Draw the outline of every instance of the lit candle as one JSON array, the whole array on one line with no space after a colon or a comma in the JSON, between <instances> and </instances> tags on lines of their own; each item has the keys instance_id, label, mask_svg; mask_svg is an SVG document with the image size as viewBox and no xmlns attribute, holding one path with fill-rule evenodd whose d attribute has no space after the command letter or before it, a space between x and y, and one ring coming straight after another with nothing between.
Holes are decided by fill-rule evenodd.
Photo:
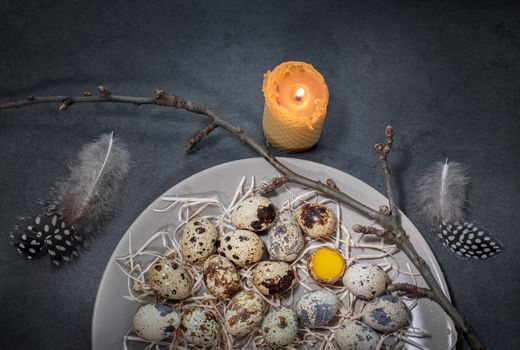
<instances>
[{"instance_id":1,"label":"lit candle","mask_svg":"<svg viewBox=\"0 0 520 350\"><path fill-rule=\"evenodd\" d=\"M318 142L325 118L329 97L328 89L323 77L312 65L302 62L291 61L280 64L271 72L267 72L264 77L263 90L265 101L263 120L264 134L270 144L286 152L300 152L308 149Z\"/></svg>"}]
</instances>

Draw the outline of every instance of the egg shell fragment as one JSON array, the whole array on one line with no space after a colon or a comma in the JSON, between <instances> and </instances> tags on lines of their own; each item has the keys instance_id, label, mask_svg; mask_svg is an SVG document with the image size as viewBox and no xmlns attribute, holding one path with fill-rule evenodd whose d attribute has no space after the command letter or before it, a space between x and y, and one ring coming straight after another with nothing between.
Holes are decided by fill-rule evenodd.
<instances>
[{"instance_id":1,"label":"egg shell fragment","mask_svg":"<svg viewBox=\"0 0 520 350\"><path fill-rule=\"evenodd\" d=\"M260 292L265 295L282 294L291 288L295 277L295 273L289 264L285 262L273 261L262 261L253 269L253 283Z\"/></svg>"},{"instance_id":2,"label":"egg shell fragment","mask_svg":"<svg viewBox=\"0 0 520 350\"><path fill-rule=\"evenodd\" d=\"M188 344L204 347L213 347L217 345L219 341L220 327L216 317L210 310L200 307L194 307L185 311L182 316L182 322L180 327L183 337Z\"/></svg>"},{"instance_id":3,"label":"egg shell fragment","mask_svg":"<svg viewBox=\"0 0 520 350\"><path fill-rule=\"evenodd\" d=\"M276 349L285 347L291 344L296 338L298 330L298 321L296 313L293 310L286 307L281 306L272 309L263 320L262 327L262 334L264 339L269 346Z\"/></svg>"},{"instance_id":4,"label":"egg shell fragment","mask_svg":"<svg viewBox=\"0 0 520 350\"><path fill-rule=\"evenodd\" d=\"M287 211L283 211L279 216L274 225L269 229L267 249L270 255L271 259L292 262L297 258L304 247L305 243L302 231L291 212Z\"/></svg>"},{"instance_id":5,"label":"egg shell fragment","mask_svg":"<svg viewBox=\"0 0 520 350\"><path fill-rule=\"evenodd\" d=\"M385 271L377 265L364 263L357 263L347 268L347 269L343 277L343 285L352 293L356 296L366 300L368 300L381 295L385 293L390 280Z\"/></svg>"},{"instance_id":6,"label":"egg shell fragment","mask_svg":"<svg viewBox=\"0 0 520 350\"><path fill-rule=\"evenodd\" d=\"M299 320L302 325L309 327L325 326L336 314L339 308L339 301L336 295L329 291L322 289L310 291L301 296L298 301L295 308Z\"/></svg>"},{"instance_id":7,"label":"egg shell fragment","mask_svg":"<svg viewBox=\"0 0 520 350\"><path fill-rule=\"evenodd\" d=\"M356 320L345 320L336 331L334 337L340 350L376 350L379 340L379 335L372 329L364 323Z\"/></svg>"},{"instance_id":8,"label":"egg shell fragment","mask_svg":"<svg viewBox=\"0 0 520 350\"><path fill-rule=\"evenodd\" d=\"M403 328L408 322L408 309L404 303L399 298L392 295L384 295L374 299L367 303L363 311L364 315L362 320L373 329L380 332L391 332Z\"/></svg>"},{"instance_id":9,"label":"egg shell fragment","mask_svg":"<svg viewBox=\"0 0 520 350\"><path fill-rule=\"evenodd\" d=\"M134 317L133 322L134 331L135 331L137 335L143 339L151 341L157 341L162 340L172 335L180 325L181 321L181 317L171 306L163 304L147 304L139 308Z\"/></svg>"},{"instance_id":10,"label":"egg shell fragment","mask_svg":"<svg viewBox=\"0 0 520 350\"><path fill-rule=\"evenodd\" d=\"M254 231L263 231L270 227L276 218L276 210L273 204L268 198L261 196L253 196L246 199L239 204L230 214L230 219L233 225L240 229L244 229Z\"/></svg>"},{"instance_id":11,"label":"egg shell fragment","mask_svg":"<svg viewBox=\"0 0 520 350\"><path fill-rule=\"evenodd\" d=\"M295 214L296 220L303 231L311 237L316 239L330 236L336 229L337 219L333 211L325 205L318 203L306 203L297 208Z\"/></svg>"},{"instance_id":12,"label":"egg shell fragment","mask_svg":"<svg viewBox=\"0 0 520 350\"><path fill-rule=\"evenodd\" d=\"M187 222L183 230L181 238L181 253L186 261L191 264L198 264L202 262L213 253L215 243L218 237L218 230L212 222L204 218L196 218Z\"/></svg>"},{"instance_id":13,"label":"egg shell fragment","mask_svg":"<svg viewBox=\"0 0 520 350\"><path fill-rule=\"evenodd\" d=\"M218 250L221 255L226 257L236 265L242 267L255 263L261 260L264 253L264 243L255 233L247 230L236 230L225 234L221 237Z\"/></svg>"},{"instance_id":14,"label":"egg shell fragment","mask_svg":"<svg viewBox=\"0 0 520 350\"><path fill-rule=\"evenodd\" d=\"M167 299L180 300L184 299L191 295L193 284L192 278L186 269L176 261L165 258L160 258L152 265L147 274L147 281L149 286L162 297Z\"/></svg>"},{"instance_id":15,"label":"egg shell fragment","mask_svg":"<svg viewBox=\"0 0 520 350\"><path fill-rule=\"evenodd\" d=\"M206 289L213 295L219 299L226 299L232 296L240 290L240 277L233 263L223 256L217 255L212 255L204 262L203 269L203 276Z\"/></svg>"},{"instance_id":16,"label":"egg shell fragment","mask_svg":"<svg viewBox=\"0 0 520 350\"><path fill-rule=\"evenodd\" d=\"M225 316L225 324L226 328L230 334L237 337L246 335L254 330L261 322L268 308L266 302L256 293L252 291L241 291L232 298L227 308Z\"/></svg>"}]
</instances>

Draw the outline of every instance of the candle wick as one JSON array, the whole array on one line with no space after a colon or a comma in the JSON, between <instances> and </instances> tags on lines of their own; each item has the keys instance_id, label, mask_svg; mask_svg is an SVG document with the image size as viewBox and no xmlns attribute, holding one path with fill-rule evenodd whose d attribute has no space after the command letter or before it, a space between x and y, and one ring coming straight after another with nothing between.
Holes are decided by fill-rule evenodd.
<instances>
[{"instance_id":1,"label":"candle wick","mask_svg":"<svg viewBox=\"0 0 520 350\"><path fill-rule=\"evenodd\" d=\"M296 101L301 102L305 93L305 89L304 89L300 87L300 88L297 89L295 93L295 97L294 97Z\"/></svg>"}]
</instances>

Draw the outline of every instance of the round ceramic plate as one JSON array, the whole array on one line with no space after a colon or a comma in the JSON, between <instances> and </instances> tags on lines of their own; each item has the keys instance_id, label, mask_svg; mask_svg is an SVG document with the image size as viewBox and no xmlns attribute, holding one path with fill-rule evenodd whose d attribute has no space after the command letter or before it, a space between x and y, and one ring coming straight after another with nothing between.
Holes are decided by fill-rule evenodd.
<instances>
[{"instance_id":1,"label":"round ceramic plate","mask_svg":"<svg viewBox=\"0 0 520 350\"><path fill-rule=\"evenodd\" d=\"M174 186L153 202L135 221L122 238L111 257L100 284L94 309L92 324L92 346L94 350L103 350L123 348L123 336L128 332L138 304L123 297L128 294L127 278L115 263L116 258L128 255L129 249L136 250L162 226L175 223L177 215L166 215L153 210L164 206L162 196L181 196L200 197L217 196L222 203L230 202L241 179L254 177L257 184L279 175L270 165L260 158L252 158L227 163L210 168L192 176ZM329 177L334 180L339 188L354 198L373 208L377 208L387 202L386 198L374 189L361 181L339 170L314 162L289 158L280 158L280 161L299 173L311 178L324 180ZM411 313L412 325L428 332L429 337L411 338L424 349L433 349L444 350L453 348L456 341L457 334L451 322L440 307L429 300L421 299ZM426 260L446 295L449 294L442 272L432 252L419 232L407 217L402 214L402 223L418 253ZM350 226L355 223L370 224L367 219L341 205L342 217L346 224ZM403 270L410 265L406 256L399 252L393 256ZM276 205L284 201L287 194L281 191L277 195L271 198ZM410 282L409 276L398 276L397 280ZM415 279L418 285L425 286L420 276ZM418 349L413 344L406 344L407 349ZM294 190L305 190L292 185Z\"/></svg>"}]
</instances>

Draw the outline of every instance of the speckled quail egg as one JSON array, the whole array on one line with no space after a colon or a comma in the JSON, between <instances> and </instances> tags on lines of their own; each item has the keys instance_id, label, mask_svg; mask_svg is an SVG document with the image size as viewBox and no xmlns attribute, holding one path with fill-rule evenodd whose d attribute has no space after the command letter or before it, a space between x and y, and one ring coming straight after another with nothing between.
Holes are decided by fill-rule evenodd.
<instances>
[{"instance_id":1,"label":"speckled quail egg","mask_svg":"<svg viewBox=\"0 0 520 350\"><path fill-rule=\"evenodd\" d=\"M336 331L334 337L340 350L376 350L379 340L379 335L364 323L356 320L345 320Z\"/></svg>"},{"instance_id":2,"label":"speckled quail egg","mask_svg":"<svg viewBox=\"0 0 520 350\"><path fill-rule=\"evenodd\" d=\"M285 262L275 261L262 261L254 268L252 281L255 286L262 294L266 295L281 294L290 289L295 278L295 273L289 264Z\"/></svg>"},{"instance_id":3,"label":"speckled quail egg","mask_svg":"<svg viewBox=\"0 0 520 350\"><path fill-rule=\"evenodd\" d=\"M180 327L183 336L187 344L204 347L213 347L217 345L219 341L220 327L216 317L210 310L200 307L194 307L185 311L182 316L182 322Z\"/></svg>"},{"instance_id":4,"label":"speckled quail egg","mask_svg":"<svg viewBox=\"0 0 520 350\"><path fill-rule=\"evenodd\" d=\"M312 238L322 238L331 235L336 229L337 219L333 211L325 205L317 203L308 203L302 205L296 209L295 215L296 219L302 230Z\"/></svg>"},{"instance_id":5,"label":"speckled quail egg","mask_svg":"<svg viewBox=\"0 0 520 350\"><path fill-rule=\"evenodd\" d=\"M269 229L267 246L271 259L291 262L296 259L304 247L305 243L301 229L294 218L291 212L287 211L283 211L279 216L274 225Z\"/></svg>"},{"instance_id":6,"label":"speckled quail egg","mask_svg":"<svg viewBox=\"0 0 520 350\"><path fill-rule=\"evenodd\" d=\"M288 346L295 340L298 330L298 321L296 313L292 309L281 306L272 309L265 317L262 324L262 335L267 344L273 348L282 348Z\"/></svg>"},{"instance_id":7,"label":"speckled quail egg","mask_svg":"<svg viewBox=\"0 0 520 350\"><path fill-rule=\"evenodd\" d=\"M203 276L206 288L210 293L219 299L226 299L232 296L240 290L240 277L233 263L226 258L219 255L212 255L204 262L203 269Z\"/></svg>"},{"instance_id":8,"label":"speckled quail egg","mask_svg":"<svg viewBox=\"0 0 520 350\"><path fill-rule=\"evenodd\" d=\"M136 333L141 338L152 341L158 341L166 338L173 334L180 324L181 322L181 317L171 306L163 304L148 304L139 308L134 317L133 326Z\"/></svg>"},{"instance_id":9,"label":"speckled quail egg","mask_svg":"<svg viewBox=\"0 0 520 350\"><path fill-rule=\"evenodd\" d=\"M368 300L381 295L385 293L387 286L389 282L389 278L384 270L377 265L364 263L357 263L347 268L347 269L343 277L343 285L352 293L356 296L366 300Z\"/></svg>"},{"instance_id":10,"label":"speckled quail egg","mask_svg":"<svg viewBox=\"0 0 520 350\"><path fill-rule=\"evenodd\" d=\"M220 240L219 251L220 255L224 256L240 267L244 267L248 265L252 264L261 260L264 253L264 243L255 233L247 230L236 230L236 231L225 233Z\"/></svg>"},{"instance_id":11,"label":"speckled quail egg","mask_svg":"<svg viewBox=\"0 0 520 350\"><path fill-rule=\"evenodd\" d=\"M215 243L218 237L218 233L217 229L213 223L207 219L203 218L196 218L187 222L183 230L181 238L181 253L186 261L191 264L196 264L200 263L213 253Z\"/></svg>"},{"instance_id":12,"label":"speckled quail egg","mask_svg":"<svg viewBox=\"0 0 520 350\"><path fill-rule=\"evenodd\" d=\"M165 258L160 258L152 265L147 274L147 281L149 286L162 297L167 299L180 300L184 299L191 295L192 292L193 282L192 278L186 269L176 261Z\"/></svg>"},{"instance_id":13,"label":"speckled quail egg","mask_svg":"<svg viewBox=\"0 0 520 350\"><path fill-rule=\"evenodd\" d=\"M259 325L262 320L264 315L268 308L266 302L256 293L252 291L241 291L232 298L227 308L225 315L225 325L229 333L234 336L243 336L251 332Z\"/></svg>"},{"instance_id":14,"label":"speckled quail egg","mask_svg":"<svg viewBox=\"0 0 520 350\"><path fill-rule=\"evenodd\" d=\"M322 289L310 291L301 296L298 301L295 309L300 322L305 326L310 327L316 327L326 325L337 313L339 306L339 301L336 295L329 291Z\"/></svg>"},{"instance_id":15,"label":"speckled quail egg","mask_svg":"<svg viewBox=\"0 0 520 350\"><path fill-rule=\"evenodd\" d=\"M231 213L230 216L231 221L237 228L255 231L261 231L265 230L271 226L276 217L276 210L273 204L268 198L260 196L253 196L241 202Z\"/></svg>"},{"instance_id":16,"label":"speckled quail egg","mask_svg":"<svg viewBox=\"0 0 520 350\"><path fill-rule=\"evenodd\" d=\"M369 326L375 330L381 332L391 332L400 329L406 325L408 321L408 310L406 306L399 298L392 295L384 295L374 299L367 303L363 311L364 312L363 321Z\"/></svg>"}]
</instances>

